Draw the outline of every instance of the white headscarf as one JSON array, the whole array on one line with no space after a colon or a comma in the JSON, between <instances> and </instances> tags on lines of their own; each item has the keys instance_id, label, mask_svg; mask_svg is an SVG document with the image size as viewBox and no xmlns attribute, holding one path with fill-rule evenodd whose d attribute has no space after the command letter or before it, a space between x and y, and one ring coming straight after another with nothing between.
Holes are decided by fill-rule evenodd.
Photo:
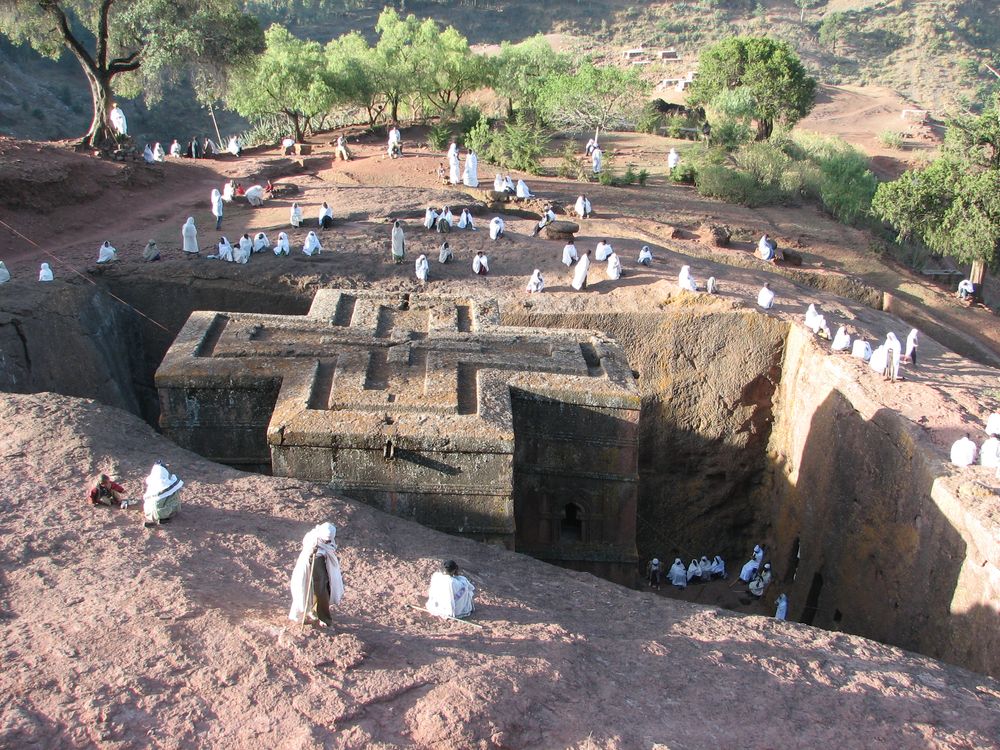
<instances>
[{"instance_id":1,"label":"white headscarf","mask_svg":"<svg viewBox=\"0 0 1000 750\"><path fill-rule=\"evenodd\" d=\"M321 244L315 231L310 231L308 234L303 247L303 252L307 255L311 256L315 254L319 254L322 250Z\"/></svg>"},{"instance_id":2,"label":"white headscarf","mask_svg":"<svg viewBox=\"0 0 1000 750\"><path fill-rule=\"evenodd\" d=\"M189 253L198 253L199 249L197 237L197 231L193 217L189 217L182 227L182 231L183 251Z\"/></svg>"},{"instance_id":3,"label":"white headscarf","mask_svg":"<svg viewBox=\"0 0 1000 750\"><path fill-rule=\"evenodd\" d=\"M544 280L539 269L534 269L534 270L527 284L526 291L530 293L541 292L544 287Z\"/></svg>"},{"instance_id":4,"label":"white headscarf","mask_svg":"<svg viewBox=\"0 0 1000 750\"><path fill-rule=\"evenodd\" d=\"M113 261L117 258L117 250L109 244L111 242L105 241L99 249L99 256L97 260L97 263L101 264Z\"/></svg>"},{"instance_id":5,"label":"white headscarf","mask_svg":"<svg viewBox=\"0 0 1000 750\"><path fill-rule=\"evenodd\" d=\"M415 261L415 272L417 279L425 283L428 279L429 271L429 264L425 254L420 254Z\"/></svg>"},{"instance_id":6,"label":"white headscarf","mask_svg":"<svg viewBox=\"0 0 1000 750\"><path fill-rule=\"evenodd\" d=\"M339 605L343 598L344 586L339 561L336 554L337 546L335 541L336 527L330 523L324 523L316 526L303 537L302 546L290 579L290 589L292 597L292 604L288 616L291 621L300 622L307 611L311 608L312 602L306 602L307 592L311 578L311 559L314 552L325 559L331 589L330 600L332 604Z\"/></svg>"},{"instance_id":7,"label":"white headscarf","mask_svg":"<svg viewBox=\"0 0 1000 750\"><path fill-rule=\"evenodd\" d=\"M678 286L682 289L690 291L697 291L697 286L690 274L690 266L686 265L682 267L682 268L678 276Z\"/></svg>"},{"instance_id":8,"label":"white headscarf","mask_svg":"<svg viewBox=\"0 0 1000 750\"><path fill-rule=\"evenodd\" d=\"M41 282L49 282L53 281L53 273L48 263L43 261L40 266L39 279L37 279Z\"/></svg>"},{"instance_id":9,"label":"white headscarf","mask_svg":"<svg viewBox=\"0 0 1000 750\"><path fill-rule=\"evenodd\" d=\"M278 236L278 240L274 248L275 255L279 255L283 254L287 255L290 251L288 236L286 232L280 232Z\"/></svg>"},{"instance_id":10,"label":"white headscarf","mask_svg":"<svg viewBox=\"0 0 1000 750\"><path fill-rule=\"evenodd\" d=\"M290 224L297 227L301 224L302 220L302 214L301 207L297 203L293 203L290 212Z\"/></svg>"},{"instance_id":11,"label":"white headscarf","mask_svg":"<svg viewBox=\"0 0 1000 750\"><path fill-rule=\"evenodd\" d=\"M578 253L573 242L572 241L564 246L562 257L562 263L568 267L572 266L575 261L579 259Z\"/></svg>"},{"instance_id":12,"label":"white headscarf","mask_svg":"<svg viewBox=\"0 0 1000 750\"><path fill-rule=\"evenodd\" d=\"M266 249L269 249L271 245L270 241L264 232L260 232L254 237L253 246L253 252L261 252Z\"/></svg>"},{"instance_id":13,"label":"white headscarf","mask_svg":"<svg viewBox=\"0 0 1000 750\"><path fill-rule=\"evenodd\" d=\"M233 248L231 244L225 236L223 236L218 243L218 256L220 260L232 262L234 259L233 252Z\"/></svg>"}]
</instances>

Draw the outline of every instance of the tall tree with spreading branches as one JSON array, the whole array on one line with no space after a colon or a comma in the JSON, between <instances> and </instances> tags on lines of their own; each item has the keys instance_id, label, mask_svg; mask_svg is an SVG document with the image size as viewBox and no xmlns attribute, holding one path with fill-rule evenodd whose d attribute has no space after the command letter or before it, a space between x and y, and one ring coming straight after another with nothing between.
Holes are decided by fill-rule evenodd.
<instances>
[{"instance_id":1,"label":"tall tree with spreading branches","mask_svg":"<svg viewBox=\"0 0 1000 750\"><path fill-rule=\"evenodd\" d=\"M263 48L263 38L256 19L242 13L234 0L0 0L0 32L16 44L27 43L39 52L55 59L68 51L79 63L90 85L93 107L92 123L83 140L86 145L99 147L113 137L114 131L109 121L114 92L124 96L144 94L148 102L156 99L164 83L176 81L186 73L207 72L214 78L221 77L229 66L242 63Z\"/></svg>"}]
</instances>

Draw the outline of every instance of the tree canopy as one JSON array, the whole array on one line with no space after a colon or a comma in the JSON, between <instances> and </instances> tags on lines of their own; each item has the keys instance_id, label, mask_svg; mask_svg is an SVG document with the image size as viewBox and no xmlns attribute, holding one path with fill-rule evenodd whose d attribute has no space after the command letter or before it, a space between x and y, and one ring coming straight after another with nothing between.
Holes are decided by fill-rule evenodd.
<instances>
[{"instance_id":1,"label":"tree canopy","mask_svg":"<svg viewBox=\"0 0 1000 750\"><path fill-rule=\"evenodd\" d=\"M542 85L548 77L566 72L571 68L571 60L567 55L556 53L543 35L537 35L517 44L503 42L499 54L491 59L493 87L497 94L507 100L507 117L512 118L516 107L537 112L542 94Z\"/></svg>"},{"instance_id":2,"label":"tree canopy","mask_svg":"<svg viewBox=\"0 0 1000 750\"><path fill-rule=\"evenodd\" d=\"M758 140L769 138L776 123L792 125L807 114L814 104L816 81L808 75L797 55L787 43L766 38L741 36L726 39L701 52L696 79L692 83L688 100L691 105L704 107L756 122Z\"/></svg>"},{"instance_id":3,"label":"tree canopy","mask_svg":"<svg viewBox=\"0 0 1000 750\"><path fill-rule=\"evenodd\" d=\"M996 103L980 116L963 116L949 123L943 153L925 168L907 171L896 181L881 184L876 192L872 207L875 214L895 228L898 241L912 239L923 243L934 252L949 255L964 263L985 265L996 271L1000 265L1000 114Z\"/></svg>"},{"instance_id":4,"label":"tree canopy","mask_svg":"<svg viewBox=\"0 0 1000 750\"><path fill-rule=\"evenodd\" d=\"M186 73L210 71L216 79L230 66L244 63L262 48L262 36L255 18L242 13L234 0L0 0L0 32L16 43L27 43L40 52L54 58L68 50L80 64L90 85L94 110L91 126L84 138L85 144L100 145L113 133L108 120L112 102L112 89L123 95L144 94L147 100L155 100L164 81L175 81Z\"/></svg>"},{"instance_id":5,"label":"tree canopy","mask_svg":"<svg viewBox=\"0 0 1000 750\"><path fill-rule=\"evenodd\" d=\"M634 119L641 109L649 86L639 76L634 68L597 67L587 60L573 72L556 73L549 76L542 87L541 112L548 123L559 128L605 129L625 126Z\"/></svg>"}]
</instances>

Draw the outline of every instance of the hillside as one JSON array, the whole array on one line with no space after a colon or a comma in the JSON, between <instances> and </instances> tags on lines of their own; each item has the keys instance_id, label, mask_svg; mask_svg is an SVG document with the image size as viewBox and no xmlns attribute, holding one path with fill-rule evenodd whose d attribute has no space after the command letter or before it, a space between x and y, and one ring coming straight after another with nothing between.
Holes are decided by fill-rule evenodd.
<instances>
[{"instance_id":1,"label":"hillside","mask_svg":"<svg viewBox=\"0 0 1000 750\"><path fill-rule=\"evenodd\" d=\"M680 60L646 67L652 81L685 72L695 66L698 53L707 43L735 33L767 34L788 40L796 47L810 71L823 83L874 84L893 88L918 105L942 114L966 102L983 102L998 82L982 63L999 66L1000 10L991 0L955 0L944 4L931 0L832 0L825 2L770 0L754 4L740 0L635 3L607 0L583 4L559 0L542 5L514 0L465 0L458 2L425 0L398 4L401 10L457 27L473 43L495 44L503 40L517 41L537 33L561 33L571 49L618 61L622 50L642 45L651 49L676 48ZM34 138L62 138L78 135L88 122L89 98L82 74L70 60L55 64L27 50L15 49L5 43L0 44L0 69L6 85L0 93L0 134ZM283 22L300 35L324 41L354 29L370 36L383 2L317 0L306 4L259 0L247 3L247 10L260 16L262 23ZM201 130L207 136L213 129L206 112L195 104L188 86L166 91L163 102L149 110L139 102L128 104L137 139L159 141ZM240 121L231 118L219 124L222 129L241 127Z\"/></svg>"}]
</instances>

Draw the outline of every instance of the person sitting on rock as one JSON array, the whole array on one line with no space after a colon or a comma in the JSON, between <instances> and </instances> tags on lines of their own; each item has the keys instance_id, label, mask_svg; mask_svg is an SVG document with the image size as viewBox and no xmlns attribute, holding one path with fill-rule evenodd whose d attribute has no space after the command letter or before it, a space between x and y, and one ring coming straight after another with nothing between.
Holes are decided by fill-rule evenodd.
<instances>
[{"instance_id":1,"label":"person sitting on rock","mask_svg":"<svg viewBox=\"0 0 1000 750\"><path fill-rule=\"evenodd\" d=\"M488 275L489 271L488 258L482 250L479 250L473 260L473 273L479 275Z\"/></svg>"},{"instance_id":2,"label":"person sitting on rock","mask_svg":"<svg viewBox=\"0 0 1000 750\"><path fill-rule=\"evenodd\" d=\"M963 279L959 284L957 294L960 300L967 301L971 299L975 292L975 288L970 279Z\"/></svg>"},{"instance_id":3,"label":"person sitting on rock","mask_svg":"<svg viewBox=\"0 0 1000 750\"><path fill-rule=\"evenodd\" d=\"M99 256L97 260L98 265L112 262L117 260L117 250L111 245L109 241L104 241L104 242L99 249Z\"/></svg>"},{"instance_id":4,"label":"person sitting on rock","mask_svg":"<svg viewBox=\"0 0 1000 750\"><path fill-rule=\"evenodd\" d=\"M534 269L534 270L527 284L526 289L526 293L540 293L544 288L544 279L539 269Z\"/></svg>"},{"instance_id":5,"label":"person sitting on rock","mask_svg":"<svg viewBox=\"0 0 1000 750\"><path fill-rule=\"evenodd\" d=\"M426 608L430 614L444 618L462 618L471 614L474 610L474 597L475 589L473 585L465 576L459 575L459 568L453 560L448 560L443 563L440 570L433 574L430 583Z\"/></svg>"},{"instance_id":6,"label":"person sitting on rock","mask_svg":"<svg viewBox=\"0 0 1000 750\"><path fill-rule=\"evenodd\" d=\"M688 583L701 581L702 576L702 572L700 564L697 559L692 558L686 572Z\"/></svg>"},{"instance_id":7,"label":"person sitting on rock","mask_svg":"<svg viewBox=\"0 0 1000 750\"><path fill-rule=\"evenodd\" d=\"M463 229L468 229L474 231L478 231L474 225L473 217L467 208L463 208L457 224L458 228Z\"/></svg>"},{"instance_id":8,"label":"person sitting on rock","mask_svg":"<svg viewBox=\"0 0 1000 750\"><path fill-rule=\"evenodd\" d=\"M439 250L439 263L444 264L452 260L453 256L449 243L445 240L442 244Z\"/></svg>"},{"instance_id":9,"label":"person sitting on rock","mask_svg":"<svg viewBox=\"0 0 1000 750\"><path fill-rule=\"evenodd\" d=\"M751 558L742 568L740 573L739 580L745 583L749 583L753 578L756 573L763 558L764 553L760 545L755 545Z\"/></svg>"},{"instance_id":10,"label":"person sitting on rock","mask_svg":"<svg viewBox=\"0 0 1000 750\"><path fill-rule=\"evenodd\" d=\"M313 622L325 627L332 624L330 607L341 603L344 592L342 572L336 552L338 548L335 541L336 527L330 523L324 523L316 526L303 537L301 549L289 581L292 602L288 616L289 620L300 623Z\"/></svg>"},{"instance_id":11,"label":"person sitting on rock","mask_svg":"<svg viewBox=\"0 0 1000 750\"><path fill-rule=\"evenodd\" d=\"M967 432L965 436L956 441L951 447L950 454L951 463L956 466L963 467L969 466L975 463L977 452L977 447L974 441L973 442Z\"/></svg>"},{"instance_id":12,"label":"person sitting on rock","mask_svg":"<svg viewBox=\"0 0 1000 750\"><path fill-rule=\"evenodd\" d=\"M534 228L531 236L537 236L543 228L556 221L556 216L550 205L545 205L541 218Z\"/></svg>"},{"instance_id":13,"label":"person sitting on rock","mask_svg":"<svg viewBox=\"0 0 1000 750\"><path fill-rule=\"evenodd\" d=\"M644 245L641 249L638 258L638 263L645 266L650 266L653 259L651 251L648 245Z\"/></svg>"},{"instance_id":14,"label":"person sitting on rock","mask_svg":"<svg viewBox=\"0 0 1000 750\"><path fill-rule=\"evenodd\" d=\"M523 179L519 179L517 182L515 194L518 199L529 199L534 197L534 195L527 186Z\"/></svg>"},{"instance_id":15,"label":"person sitting on rock","mask_svg":"<svg viewBox=\"0 0 1000 750\"><path fill-rule=\"evenodd\" d=\"M662 573L661 564L658 558L653 558L649 563L647 567L647 575L649 586L654 589L659 590L661 581L661 575Z\"/></svg>"},{"instance_id":16,"label":"person sitting on rock","mask_svg":"<svg viewBox=\"0 0 1000 750\"><path fill-rule=\"evenodd\" d=\"M845 351L851 347L851 336L849 330L846 326L840 326L838 329L831 346L832 351Z\"/></svg>"},{"instance_id":17,"label":"person sitting on rock","mask_svg":"<svg viewBox=\"0 0 1000 750\"><path fill-rule=\"evenodd\" d=\"M685 589L688 581L686 569L680 558L676 558L668 573L672 584L679 589Z\"/></svg>"},{"instance_id":18,"label":"person sitting on rock","mask_svg":"<svg viewBox=\"0 0 1000 750\"><path fill-rule=\"evenodd\" d=\"M770 563L765 563L761 572L755 576L748 586L749 593L755 598L760 599L764 594L772 579L771 568Z\"/></svg>"},{"instance_id":19,"label":"person sitting on rock","mask_svg":"<svg viewBox=\"0 0 1000 750\"><path fill-rule=\"evenodd\" d=\"M101 473L88 492L88 500L93 505L98 505L110 507L115 506L126 507L122 504L125 490L123 486L111 480L108 475Z\"/></svg>"},{"instance_id":20,"label":"person sitting on rock","mask_svg":"<svg viewBox=\"0 0 1000 750\"><path fill-rule=\"evenodd\" d=\"M757 251L758 257L762 260L770 262L776 260L777 243L765 232L758 242Z\"/></svg>"},{"instance_id":21,"label":"person sitting on rock","mask_svg":"<svg viewBox=\"0 0 1000 750\"><path fill-rule=\"evenodd\" d=\"M711 578L716 578L725 579L727 576L724 558L716 554L710 565L709 570Z\"/></svg>"},{"instance_id":22,"label":"person sitting on rock","mask_svg":"<svg viewBox=\"0 0 1000 750\"><path fill-rule=\"evenodd\" d=\"M171 474L166 466L160 462L155 462L145 481L145 490L143 498L144 520L147 527L168 522L180 510L180 491L185 483L175 475Z\"/></svg>"}]
</instances>

